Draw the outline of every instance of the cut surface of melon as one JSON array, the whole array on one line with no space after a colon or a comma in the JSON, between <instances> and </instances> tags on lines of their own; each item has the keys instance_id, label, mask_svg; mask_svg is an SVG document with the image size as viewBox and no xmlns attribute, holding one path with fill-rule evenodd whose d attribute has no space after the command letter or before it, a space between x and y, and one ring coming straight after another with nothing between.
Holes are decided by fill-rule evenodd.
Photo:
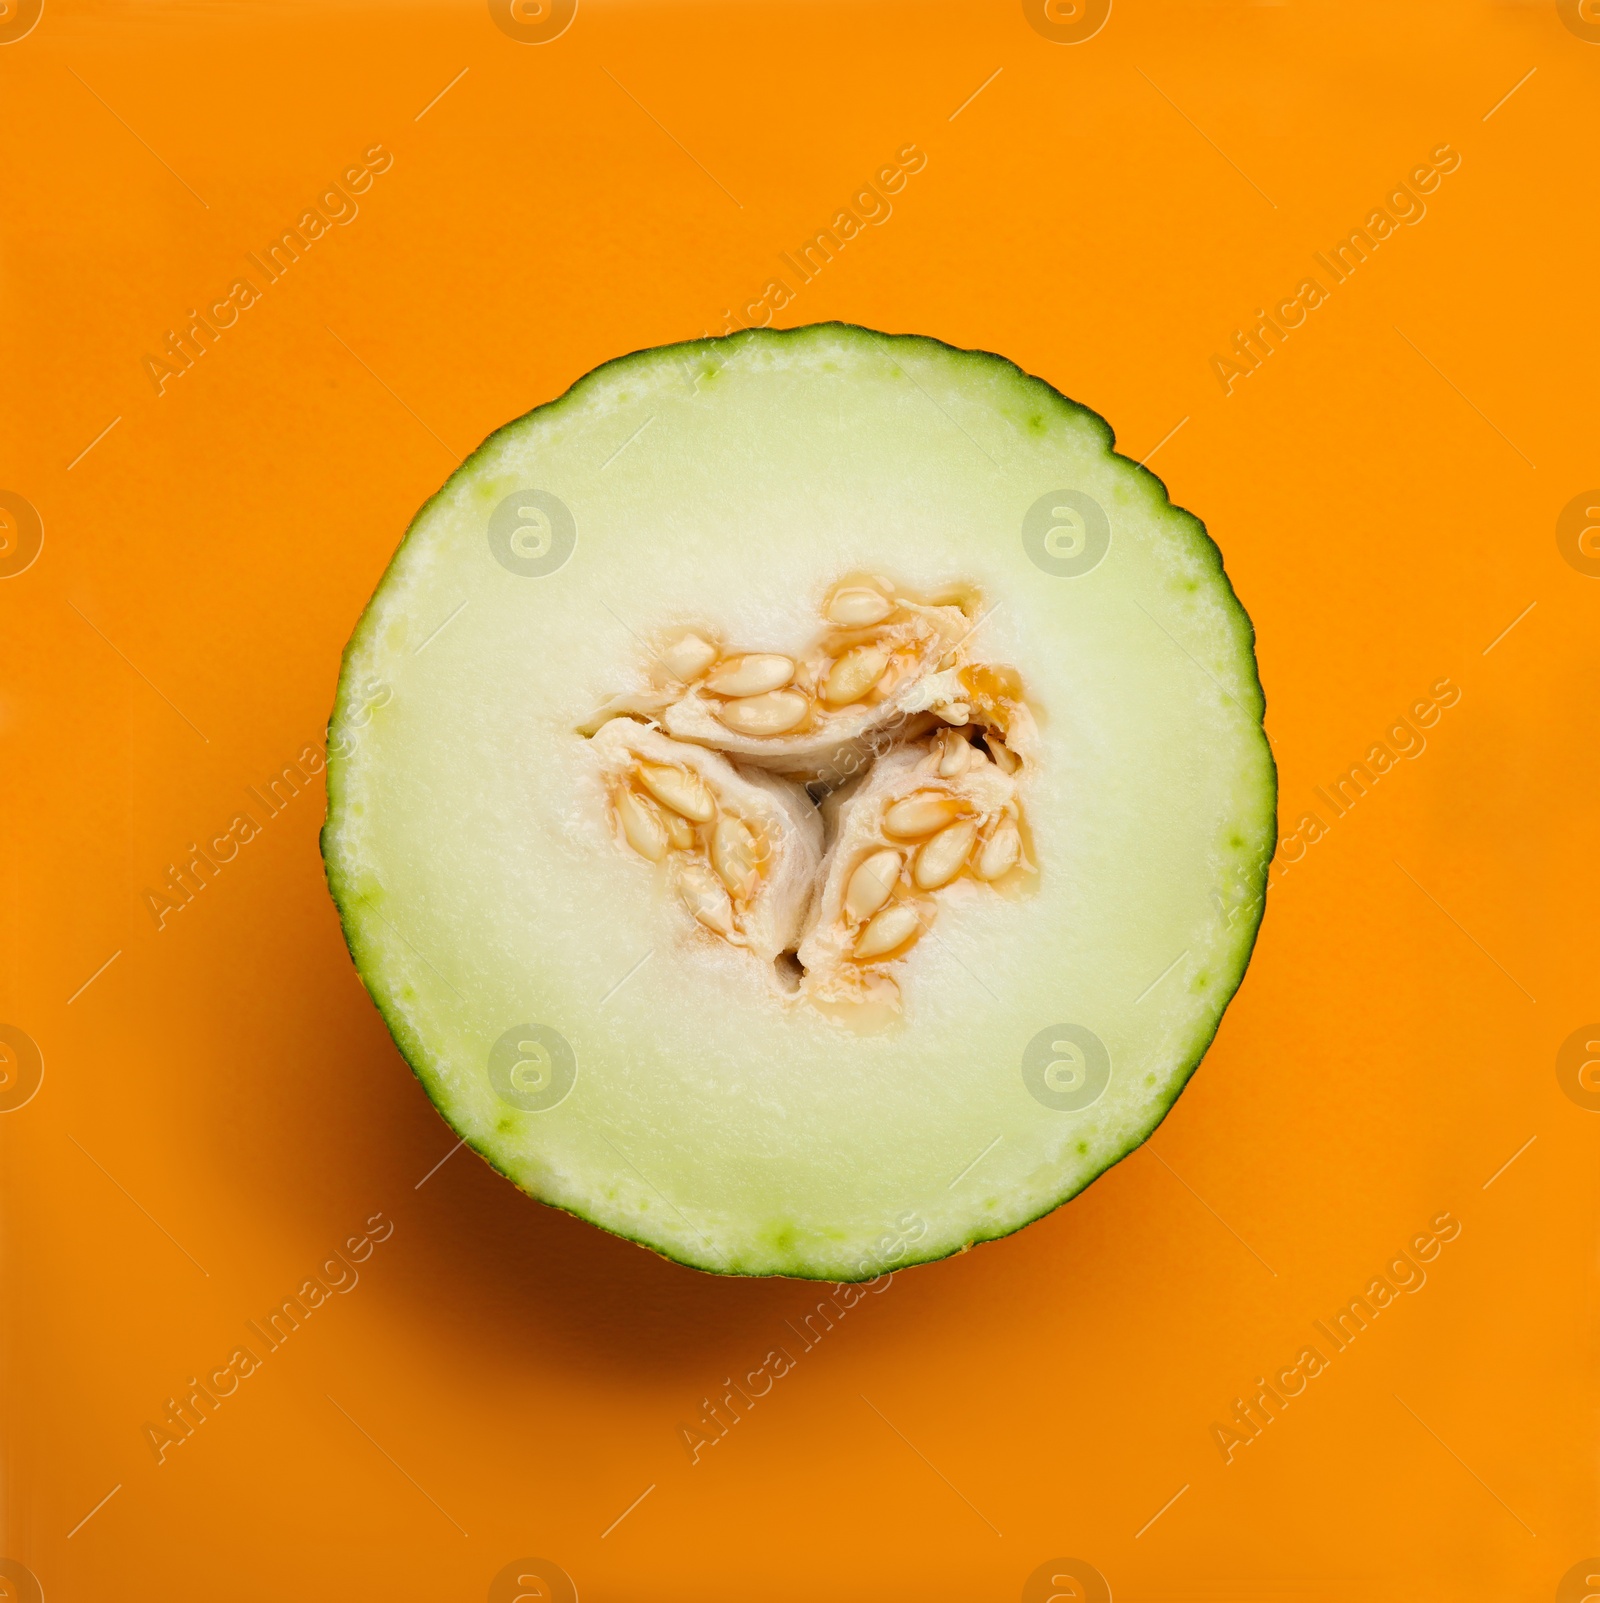
<instances>
[{"instance_id":1,"label":"cut surface of melon","mask_svg":"<svg viewBox=\"0 0 1600 1603\"><path fill-rule=\"evenodd\" d=\"M1242 977L1260 922L1276 795L1250 627L1203 527L1145 470L1117 455L1102 420L999 357L836 324L663 347L611 362L484 443L415 519L348 647L330 734L325 860L354 960L405 1056L444 1117L489 1162L535 1197L706 1271L859 1281L1009 1233L1072 1196L1151 1133L1195 1069Z\"/></svg>"}]
</instances>

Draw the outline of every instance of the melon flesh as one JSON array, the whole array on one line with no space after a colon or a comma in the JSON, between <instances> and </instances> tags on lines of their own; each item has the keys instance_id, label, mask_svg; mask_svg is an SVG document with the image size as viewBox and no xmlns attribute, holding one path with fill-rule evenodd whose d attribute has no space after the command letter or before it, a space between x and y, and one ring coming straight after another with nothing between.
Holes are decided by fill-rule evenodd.
<instances>
[{"instance_id":1,"label":"melon flesh","mask_svg":"<svg viewBox=\"0 0 1600 1603\"><path fill-rule=\"evenodd\" d=\"M1275 827L1275 781L1249 624L1202 524L1171 504L1156 477L1115 453L1104 421L998 357L836 324L665 347L613 361L488 440L417 515L348 646L332 723L324 858L352 954L399 1047L446 1121L486 1160L533 1196L701 1270L857 1281L1009 1233L1068 1199L1150 1134L1199 1062L1244 972L1259 923ZM758 752L733 752L743 796L801 835L763 951L728 944L687 914L667 869L621 844L595 734L613 714L633 719L646 740L714 742L699 714L665 718L640 691L642 665L672 630L697 629L741 652L801 654L820 636L819 609L843 579L882 574L898 593L977 607L983 660L1014 672L1035 728L1024 768L1028 882L1011 892L965 878L939 891L935 926L890 965L897 1006L859 1014L809 1001L795 959L774 985L770 944L812 875L812 915L825 903L818 823L832 836L849 801L801 816L824 789ZM506 543L506 505L522 505L531 536Z\"/></svg>"}]
</instances>

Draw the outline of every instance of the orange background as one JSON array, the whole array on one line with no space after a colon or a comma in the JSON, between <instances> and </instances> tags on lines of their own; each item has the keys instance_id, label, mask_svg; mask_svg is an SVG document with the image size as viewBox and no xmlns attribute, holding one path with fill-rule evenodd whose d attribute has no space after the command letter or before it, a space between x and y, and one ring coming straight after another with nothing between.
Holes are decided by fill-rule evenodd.
<instances>
[{"instance_id":1,"label":"orange background","mask_svg":"<svg viewBox=\"0 0 1600 1603\"><path fill-rule=\"evenodd\" d=\"M1593 134L1600 50L1550 4L1155 4L1121 0L1094 39L1058 44L1004 4L605 4L587 0L559 39L519 44L485 6L46 5L36 29L0 50L0 484L39 510L43 553L0 586L1 1017L43 1051L42 1089L0 1120L5 1178L6 1521L2 1547L51 1599L478 1599L522 1555L562 1565L583 1599L1015 1599L1046 1560L1074 1555L1128 1599L1542 1599L1599 1545L1594 1468L1596 1117L1557 1082L1557 1047L1599 1012L1595 669L1600 583L1560 555L1557 515L1598 482ZM412 512L481 437L617 353L715 330L907 142L929 162L777 321L851 320L1002 352L1105 415L1127 452L1151 464L1210 527L1257 628L1286 832L1310 809L1332 825L1275 886L1254 963L1207 1062L1156 1137L1066 1209L1005 1242L906 1275L853 1311L696 1465L677 1437L724 1377L756 1368L817 1294L797 1282L727 1282L679 1268L527 1200L468 1154L435 1166L453 1141L394 1050L346 955L318 861L319 780L158 931L143 900L189 843L222 833L265 779L323 733L343 644ZM1463 1225L1427 1274L1228 1464L1210 1429L1444 1209ZM142 361L377 142L395 157L359 206L160 396ZM1463 157L1426 206L1228 395L1210 361L1443 142ZM393 1236L161 1465L143 1427L380 1210ZM1316 797L1442 676L1462 689L1419 755L1336 821Z\"/></svg>"}]
</instances>

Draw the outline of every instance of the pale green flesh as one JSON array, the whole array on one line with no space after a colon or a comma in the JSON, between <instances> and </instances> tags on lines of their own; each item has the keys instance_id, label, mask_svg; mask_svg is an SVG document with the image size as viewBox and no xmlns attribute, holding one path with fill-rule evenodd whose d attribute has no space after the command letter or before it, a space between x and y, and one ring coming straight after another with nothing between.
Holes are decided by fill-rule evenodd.
<instances>
[{"instance_id":1,"label":"pale green flesh","mask_svg":"<svg viewBox=\"0 0 1600 1603\"><path fill-rule=\"evenodd\" d=\"M1274 837L1275 783L1248 621L1199 522L1170 505L1157 479L1114 453L1105 423L1003 360L925 340L827 325L648 351L601 367L561 398L493 435L418 515L348 647L330 739L326 865L356 963L411 1065L445 1118L486 1159L534 1196L701 1269L856 1280L1008 1233L1068 1198L1151 1133L1199 1061L1249 961ZM984 655L1019 669L1044 745L1028 811L1040 876L1031 896L974 895L949 908L903 966L901 1022L868 1034L772 1001L736 960L707 955L655 868L617 845L576 727L630 680L646 639L672 623L710 624L738 648L796 651L815 638L819 602L837 577L882 572L913 593L972 583L985 597ZM1058 1022L1087 1026L1111 1052L1110 1086L1091 1108L1062 1113L1033 1099L1019 1067L1028 1041ZM532 486L562 499L579 531L571 560L544 577L511 574L490 555L486 523L505 496ZM1019 530L1036 499L1064 487L1092 495L1111 520L1111 549L1091 573L1056 578L1028 559ZM576 1084L557 1107L528 1113L499 1100L486 1069L491 1046L524 1022L558 1030L577 1054Z\"/></svg>"}]
</instances>

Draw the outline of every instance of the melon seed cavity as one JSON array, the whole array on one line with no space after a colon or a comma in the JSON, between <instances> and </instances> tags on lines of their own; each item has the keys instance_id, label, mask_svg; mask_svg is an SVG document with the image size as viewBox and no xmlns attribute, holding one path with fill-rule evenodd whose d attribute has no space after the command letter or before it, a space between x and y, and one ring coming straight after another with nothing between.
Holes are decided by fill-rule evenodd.
<instances>
[{"instance_id":1,"label":"melon seed cavity","mask_svg":"<svg viewBox=\"0 0 1600 1603\"><path fill-rule=\"evenodd\" d=\"M1025 845L1025 800L1038 759L1036 726L1015 670L979 661L970 645L982 608L974 594L957 601L919 601L879 577L839 582L821 601L815 638L792 654L727 645L709 628L682 629L664 637L635 682L585 728L600 766L601 790L616 845L659 872L661 888L680 905L684 939L746 952L764 967L774 997L832 1008L872 1002L899 1010L904 961L950 900L1012 895L1035 873Z\"/></svg>"}]
</instances>

